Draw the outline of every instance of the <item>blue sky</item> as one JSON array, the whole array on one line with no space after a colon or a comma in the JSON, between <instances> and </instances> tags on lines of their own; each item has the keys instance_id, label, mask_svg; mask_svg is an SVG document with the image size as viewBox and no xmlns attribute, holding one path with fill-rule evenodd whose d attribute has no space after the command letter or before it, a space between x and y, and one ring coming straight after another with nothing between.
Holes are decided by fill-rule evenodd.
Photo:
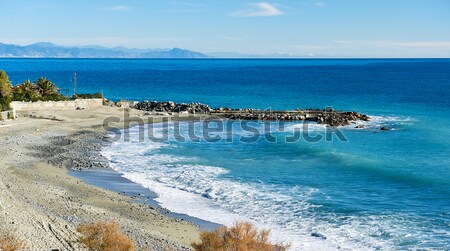
<instances>
[{"instance_id":1,"label":"blue sky","mask_svg":"<svg viewBox=\"0 0 450 251\"><path fill-rule=\"evenodd\" d=\"M0 0L0 7L2 14L0 20L0 42L24 45L41 41L48 41L64 45L88 45L97 44L111 47L120 45L139 48L164 48L179 47L207 53L214 52L236 52L254 54L282 53L299 56L352 57L450 57L450 0L269 0L265 1L237 0L131 0L127 1L107 0L80 0L74 1L52 0Z\"/></svg>"}]
</instances>

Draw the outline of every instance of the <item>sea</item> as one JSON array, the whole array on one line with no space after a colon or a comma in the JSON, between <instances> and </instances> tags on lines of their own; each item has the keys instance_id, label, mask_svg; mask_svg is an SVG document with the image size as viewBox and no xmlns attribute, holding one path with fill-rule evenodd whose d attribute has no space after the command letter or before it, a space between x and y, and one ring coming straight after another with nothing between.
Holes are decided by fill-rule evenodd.
<instances>
[{"instance_id":1,"label":"sea","mask_svg":"<svg viewBox=\"0 0 450 251\"><path fill-rule=\"evenodd\" d=\"M195 217L219 224L230 225L237 221L250 221L258 227L271 229L271 240L292 242L292 250L450 250L450 59L206 59L202 60L136 59L0 59L0 68L6 71L14 85L43 76L56 83L62 92L73 93L73 78L76 71L78 93L99 92L111 100L202 102L214 107L251 108L266 110L293 110L297 108L332 108L337 110L356 111L370 116L371 120L333 129L312 123L252 121L166 122L115 131L111 136L124 135L103 149L103 154L109 158L114 169L126 178L157 193L157 202L170 211Z\"/></svg>"}]
</instances>

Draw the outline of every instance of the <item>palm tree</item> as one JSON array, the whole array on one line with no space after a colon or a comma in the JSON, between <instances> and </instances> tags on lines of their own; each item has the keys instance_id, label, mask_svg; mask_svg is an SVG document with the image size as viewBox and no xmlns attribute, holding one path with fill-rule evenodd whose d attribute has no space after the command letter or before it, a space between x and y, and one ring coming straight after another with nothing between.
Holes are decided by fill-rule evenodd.
<instances>
[{"instance_id":1,"label":"palm tree","mask_svg":"<svg viewBox=\"0 0 450 251\"><path fill-rule=\"evenodd\" d=\"M25 81L25 82L18 85L13 88L13 100L22 101L28 101L26 102L33 101L37 101L39 97L38 91L37 90L37 86L30 82L30 80Z\"/></svg>"},{"instance_id":2,"label":"palm tree","mask_svg":"<svg viewBox=\"0 0 450 251\"><path fill-rule=\"evenodd\" d=\"M22 88L27 91L35 91L36 87L30 80L26 80L25 82L21 84Z\"/></svg>"},{"instance_id":3,"label":"palm tree","mask_svg":"<svg viewBox=\"0 0 450 251\"><path fill-rule=\"evenodd\" d=\"M43 96L51 95L57 92L58 90L56 86L49 80L47 78L41 77L36 82L37 88L42 97Z\"/></svg>"}]
</instances>

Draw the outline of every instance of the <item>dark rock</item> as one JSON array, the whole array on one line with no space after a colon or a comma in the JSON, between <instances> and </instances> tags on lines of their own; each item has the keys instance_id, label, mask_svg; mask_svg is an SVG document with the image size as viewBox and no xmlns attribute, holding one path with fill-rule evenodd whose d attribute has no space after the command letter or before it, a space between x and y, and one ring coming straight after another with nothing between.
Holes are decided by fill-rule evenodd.
<instances>
[{"instance_id":1,"label":"dark rock","mask_svg":"<svg viewBox=\"0 0 450 251\"><path fill-rule=\"evenodd\" d=\"M387 131L391 129L386 126L384 126L380 128L380 130L385 131Z\"/></svg>"},{"instance_id":2,"label":"dark rock","mask_svg":"<svg viewBox=\"0 0 450 251\"><path fill-rule=\"evenodd\" d=\"M167 113L178 112L183 112L203 114L209 114L213 113L219 116L222 116L229 119L244 120L261 120L268 121L272 120L277 121L289 121L298 120L311 121L320 124L325 124L333 127L350 125L351 122L359 120L368 121L369 117L366 115L358 113L353 111L349 112L338 111L328 108L324 110L316 109L308 109L304 110L298 109L294 111L262 111L255 109L248 108L240 109L225 108L221 107L214 109L205 104L199 103L176 103L172 101L163 102L153 101L144 101L138 103L133 107L136 109L154 112L163 112Z\"/></svg>"},{"instance_id":3,"label":"dark rock","mask_svg":"<svg viewBox=\"0 0 450 251\"><path fill-rule=\"evenodd\" d=\"M326 236L322 234L317 232L315 232L311 233L312 238L313 237L320 238L325 240L328 238Z\"/></svg>"},{"instance_id":4,"label":"dark rock","mask_svg":"<svg viewBox=\"0 0 450 251\"><path fill-rule=\"evenodd\" d=\"M202 113L206 114L210 113L213 109L208 106L208 105L200 103L176 103L172 101L163 102L153 101L149 102L145 100L144 102L140 102L135 105L134 108L140 110L156 112L181 112L198 113Z\"/></svg>"}]
</instances>

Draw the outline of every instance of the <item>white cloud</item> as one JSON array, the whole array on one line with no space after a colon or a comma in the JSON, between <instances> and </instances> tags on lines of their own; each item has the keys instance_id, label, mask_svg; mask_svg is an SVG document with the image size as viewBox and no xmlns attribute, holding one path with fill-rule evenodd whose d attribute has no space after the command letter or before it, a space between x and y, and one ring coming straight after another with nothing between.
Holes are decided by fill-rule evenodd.
<instances>
[{"instance_id":1,"label":"white cloud","mask_svg":"<svg viewBox=\"0 0 450 251\"><path fill-rule=\"evenodd\" d=\"M255 3L249 4L252 8L244 10L237 11L232 13L229 14L233 16L248 17L269 16L276 16L284 14L280 9L273 5L266 2L258 2L260 3Z\"/></svg>"},{"instance_id":2,"label":"white cloud","mask_svg":"<svg viewBox=\"0 0 450 251\"><path fill-rule=\"evenodd\" d=\"M119 6L115 6L107 7L100 10L104 11L108 11L112 12L123 11L129 10L129 7L127 6L121 5L117 5Z\"/></svg>"},{"instance_id":3,"label":"white cloud","mask_svg":"<svg viewBox=\"0 0 450 251\"><path fill-rule=\"evenodd\" d=\"M320 7L325 7L326 5L326 3L324 2L315 2L315 6Z\"/></svg>"}]
</instances>

